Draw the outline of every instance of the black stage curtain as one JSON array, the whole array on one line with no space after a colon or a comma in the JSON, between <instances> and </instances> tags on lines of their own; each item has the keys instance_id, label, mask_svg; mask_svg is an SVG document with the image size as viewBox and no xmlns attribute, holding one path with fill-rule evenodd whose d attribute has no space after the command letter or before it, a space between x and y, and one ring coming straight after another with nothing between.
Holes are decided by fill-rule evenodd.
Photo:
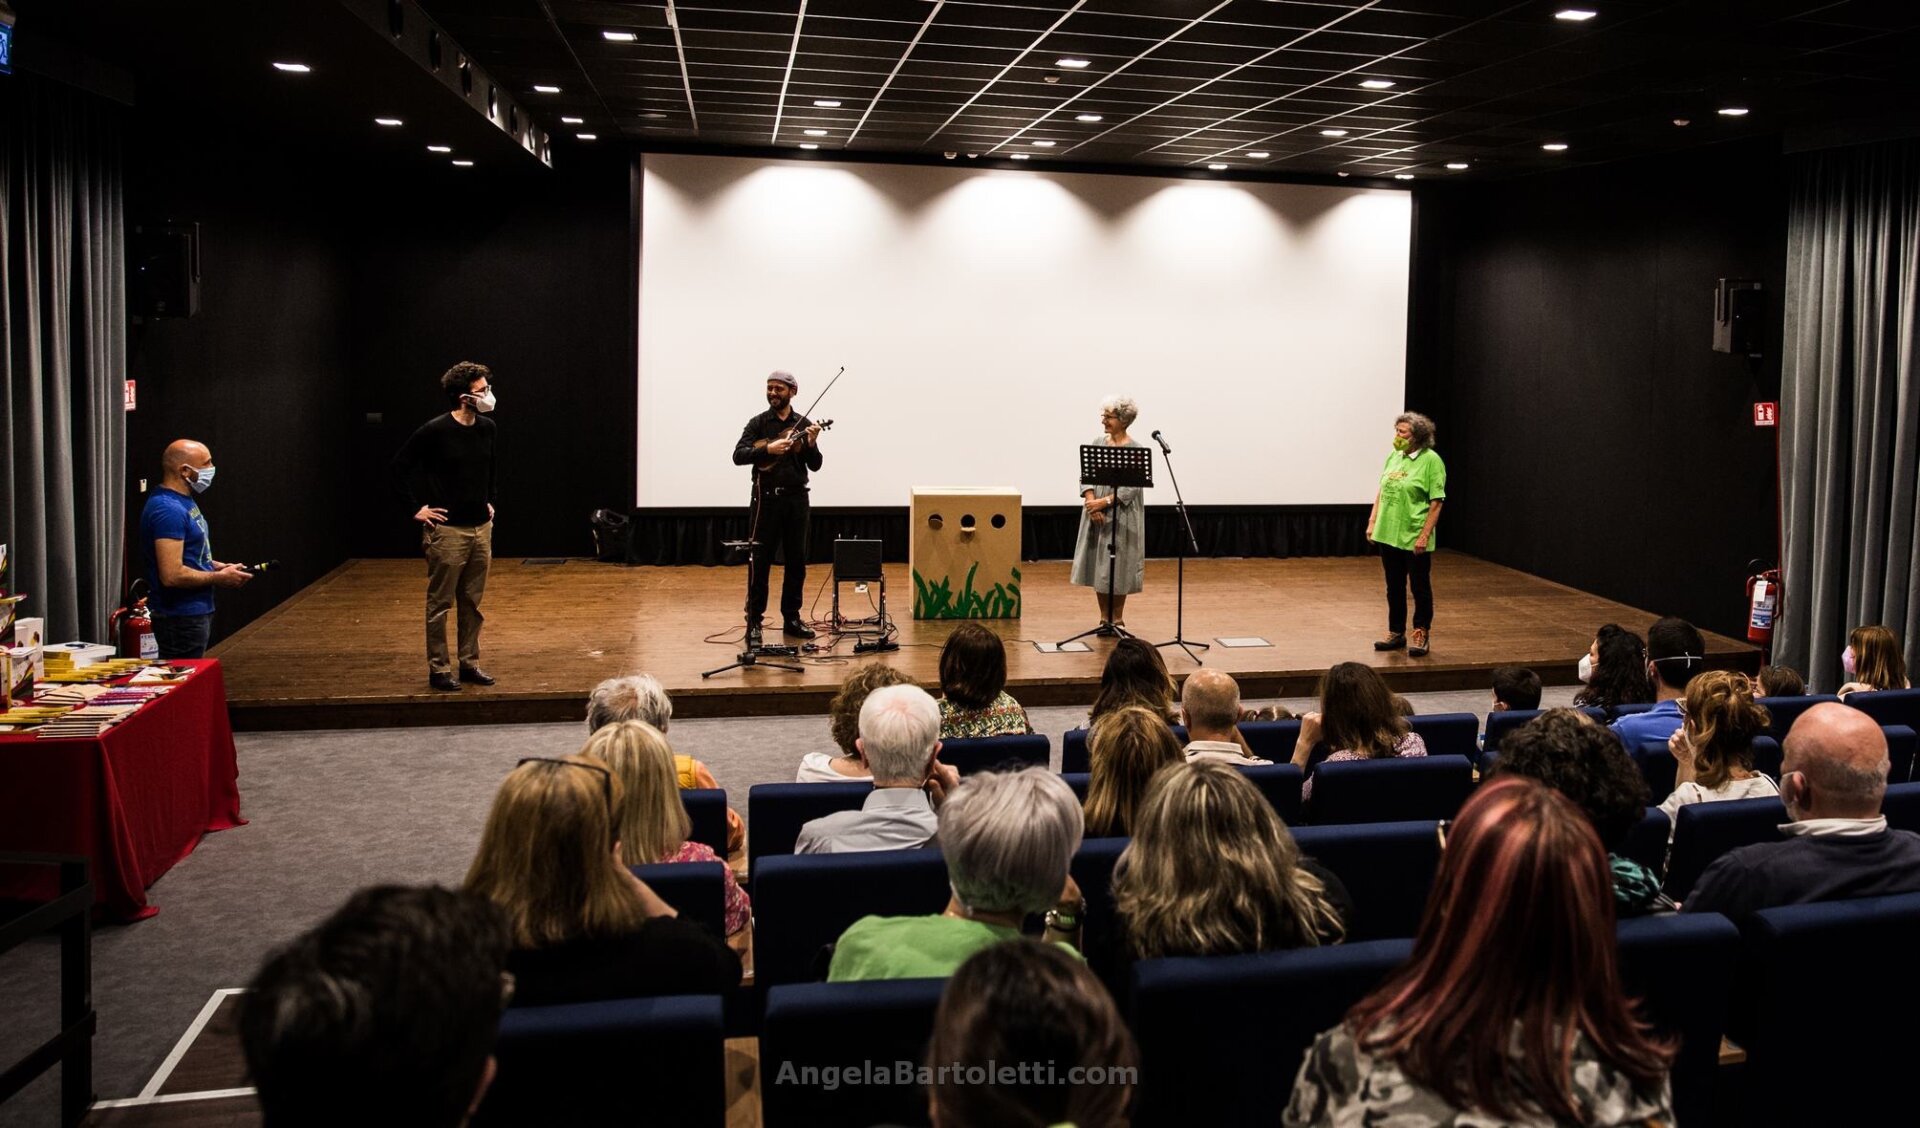
<instances>
[{"instance_id":1,"label":"black stage curtain","mask_svg":"<svg viewBox=\"0 0 1920 1128\"><path fill-rule=\"evenodd\" d=\"M1268 557L1361 555L1369 552L1364 536L1368 505L1331 505L1327 506L1240 506L1194 507L1189 510L1202 557ZM746 538L750 514L744 509L638 509L630 513L626 562L653 565L715 565L731 563L721 542ZM880 539L886 562L907 561L909 513L906 509L821 508L813 509L809 551L810 563L831 561L834 540L842 537ZM1080 521L1078 506L1024 508L1022 558L1031 560L1071 558ZM1147 554L1152 557L1176 557L1184 536L1176 510L1152 506L1147 513Z\"/></svg>"}]
</instances>

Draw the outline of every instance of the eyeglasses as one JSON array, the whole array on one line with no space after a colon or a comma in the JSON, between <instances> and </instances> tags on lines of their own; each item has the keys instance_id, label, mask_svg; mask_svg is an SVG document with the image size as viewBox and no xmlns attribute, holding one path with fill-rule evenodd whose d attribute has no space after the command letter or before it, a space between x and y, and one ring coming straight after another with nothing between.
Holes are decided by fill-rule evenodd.
<instances>
[{"instance_id":1,"label":"eyeglasses","mask_svg":"<svg viewBox=\"0 0 1920 1128\"><path fill-rule=\"evenodd\" d=\"M618 838L618 821L615 817L610 770L602 766L554 757L526 757L517 761L516 768L532 763L553 764L595 772L600 776L611 835L617 844Z\"/></svg>"}]
</instances>

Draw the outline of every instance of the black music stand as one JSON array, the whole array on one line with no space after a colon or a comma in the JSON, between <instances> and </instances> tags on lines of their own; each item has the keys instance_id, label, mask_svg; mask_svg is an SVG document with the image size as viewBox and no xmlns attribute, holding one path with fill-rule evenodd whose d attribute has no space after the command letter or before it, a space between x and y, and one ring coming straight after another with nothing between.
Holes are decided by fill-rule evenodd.
<instances>
[{"instance_id":1,"label":"black music stand","mask_svg":"<svg viewBox=\"0 0 1920 1128\"><path fill-rule=\"evenodd\" d=\"M1146 488L1153 487L1151 451L1144 447L1112 446L1104 444L1087 444L1080 447L1082 484ZM1108 594L1111 607L1116 579L1116 557L1117 519L1111 509L1105 523L1108 529ZM1125 629L1103 620L1099 625L1055 644L1060 647L1090 635L1105 637L1133 637Z\"/></svg>"}]
</instances>

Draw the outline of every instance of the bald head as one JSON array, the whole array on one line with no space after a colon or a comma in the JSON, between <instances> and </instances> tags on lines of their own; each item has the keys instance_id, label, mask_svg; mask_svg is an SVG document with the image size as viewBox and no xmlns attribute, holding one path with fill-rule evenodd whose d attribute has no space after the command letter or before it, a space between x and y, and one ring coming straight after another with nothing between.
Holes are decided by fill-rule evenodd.
<instances>
[{"instance_id":1,"label":"bald head","mask_svg":"<svg viewBox=\"0 0 1920 1128\"><path fill-rule=\"evenodd\" d=\"M1871 818L1879 814L1890 768L1886 736L1875 720L1865 713L1843 704L1825 703L1810 708L1796 720L1784 743L1782 794L1795 821L1824 818Z\"/></svg>"},{"instance_id":2,"label":"bald head","mask_svg":"<svg viewBox=\"0 0 1920 1128\"><path fill-rule=\"evenodd\" d=\"M1181 694L1182 712L1189 731L1189 740L1214 740L1231 741L1241 708L1239 687L1231 676L1217 669L1203 667L1190 674L1184 683Z\"/></svg>"},{"instance_id":3,"label":"bald head","mask_svg":"<svg viewBox=\"0 0 1920 1128\"><path fill-rule=\"evenodd\" d=\"M202 466L211 461L209 448L199 442L188 439L177 439L164 450L162 463L163 471L167 476L177 476L182 468L189 465Z\"/></svg>"}]
</instances>

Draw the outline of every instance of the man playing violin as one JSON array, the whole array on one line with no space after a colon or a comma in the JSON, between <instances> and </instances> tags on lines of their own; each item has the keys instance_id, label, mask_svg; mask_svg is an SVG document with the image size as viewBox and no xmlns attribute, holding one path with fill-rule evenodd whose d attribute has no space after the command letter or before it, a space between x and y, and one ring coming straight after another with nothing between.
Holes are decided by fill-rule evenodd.
<instances>
[{"instance_id":1,"label":"man playing violin","mask_svg":"<svg viewBox=\"0 0 1920 1128\"><path fill-rule=\"evenodd\" d=\"M761 544L755 555L746 611L747 646L759 645L775 549L784 553L785 566L781 603L784 634L805 639L816 634L801 618L805 581L809 521L808 472L820 470L823 460L817 441L821 427L792 411L791 401L798 389L797 379L786 371L775 371L766 378L766 398L770 408L748 421L733 452L734 465L755 465L754 484L758 516L754 536Z\"/></svg>"}]
</instances>

